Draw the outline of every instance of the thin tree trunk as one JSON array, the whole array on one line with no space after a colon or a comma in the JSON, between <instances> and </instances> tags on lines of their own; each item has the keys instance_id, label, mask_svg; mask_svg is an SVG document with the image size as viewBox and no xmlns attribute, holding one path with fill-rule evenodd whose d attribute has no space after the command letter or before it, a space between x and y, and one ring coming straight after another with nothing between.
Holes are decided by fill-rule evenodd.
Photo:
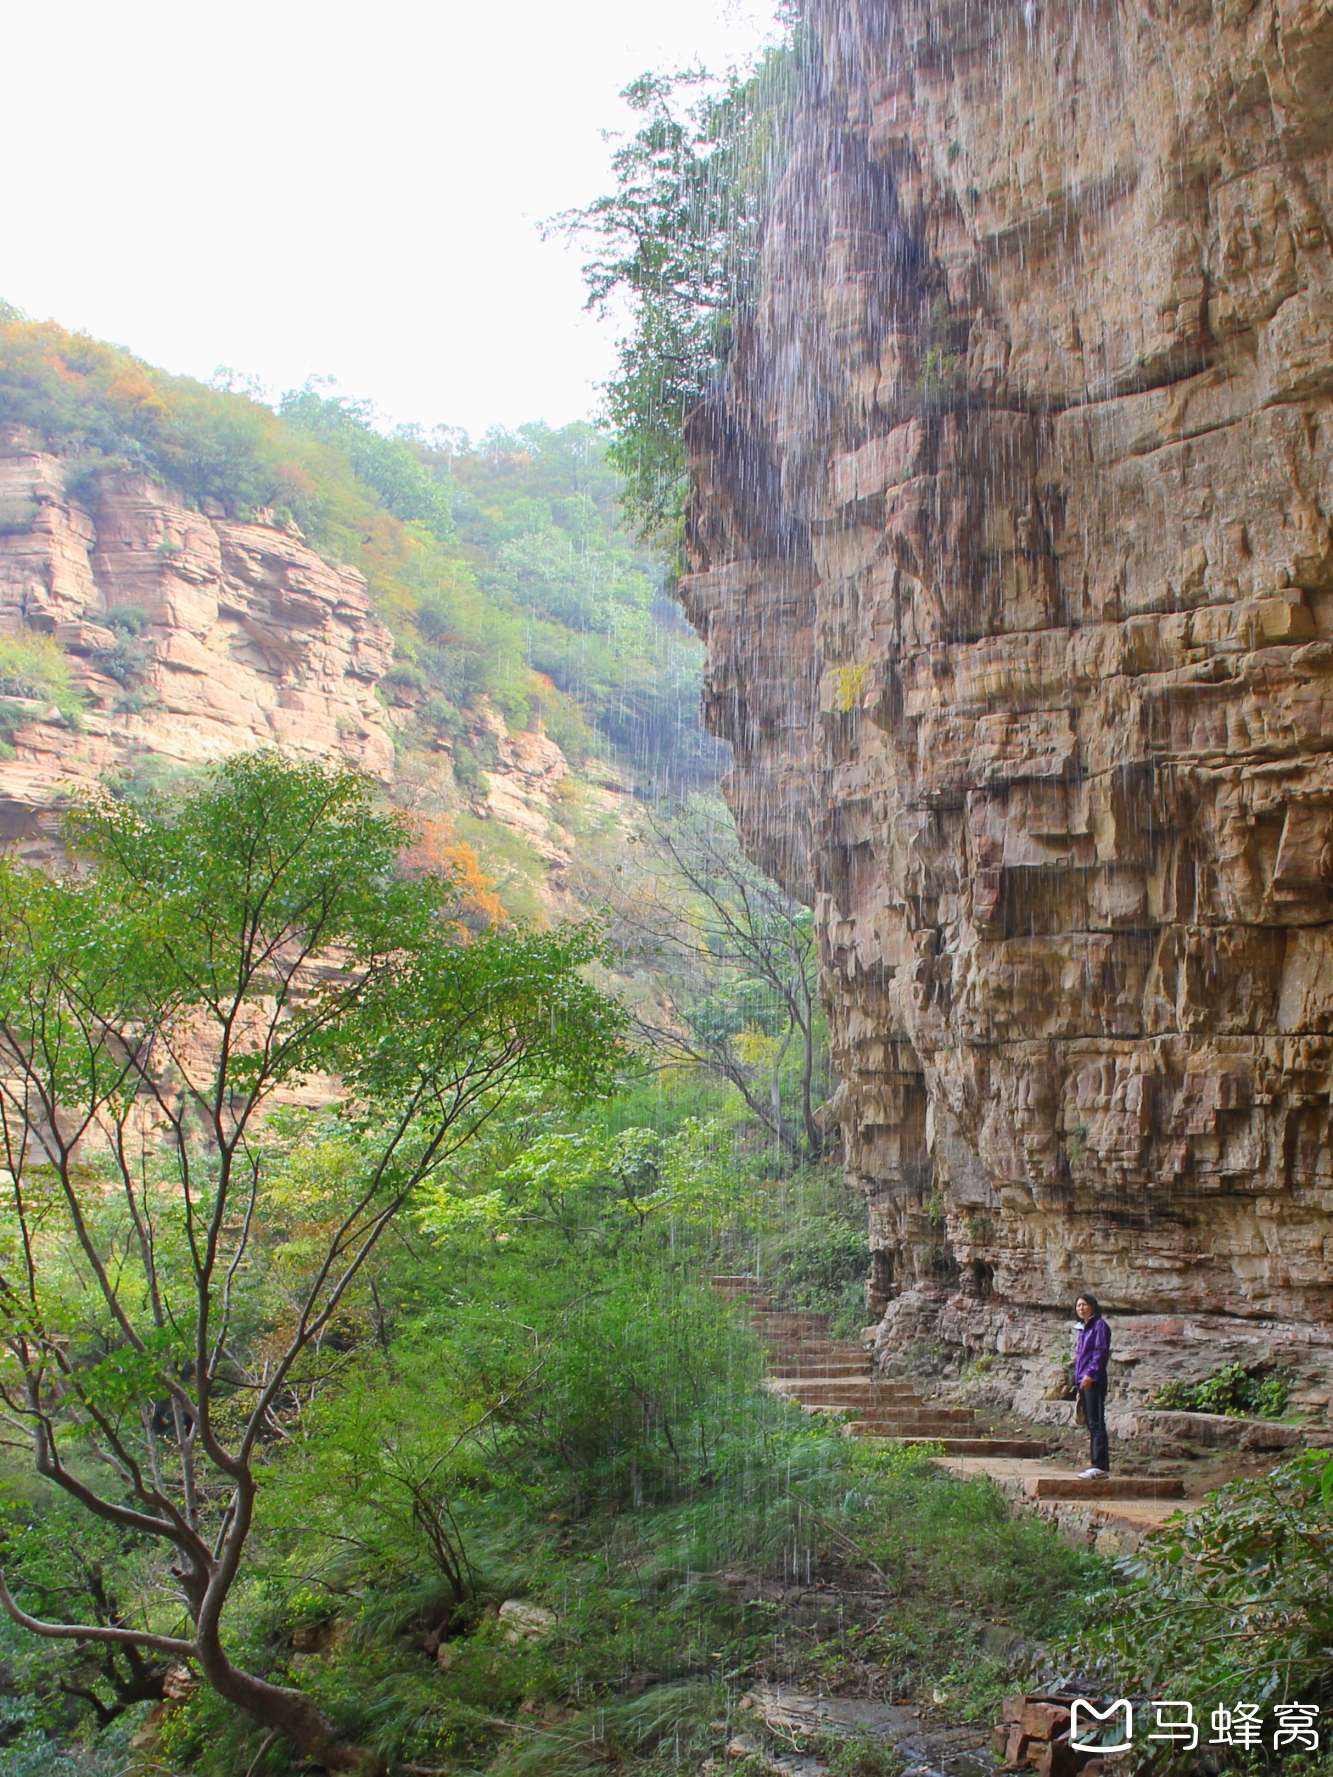
<instances>
[{"instance_id":1,"label":"thin tree trunk","mask_svg":"<svg viewBox=\"0 0 1333 1777\"><path fill-rule=\"evenodd\" d=\"M803 1024L801 1028L802 1043L801 1090L802 1114L809 1156L813 1160L819 1158L823 1150L824 1138L815 1121L812 1102L814 1047L813 1034L809 1025Z\"/></svg>"}]
</instances>

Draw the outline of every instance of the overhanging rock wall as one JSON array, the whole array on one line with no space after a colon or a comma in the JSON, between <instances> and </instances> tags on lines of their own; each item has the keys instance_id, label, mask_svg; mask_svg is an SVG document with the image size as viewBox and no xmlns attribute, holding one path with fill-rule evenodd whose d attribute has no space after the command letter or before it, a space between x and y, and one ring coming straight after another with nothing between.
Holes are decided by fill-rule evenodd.
<instances>
[{"instance_id":1,"label":"overhanging rock wall","mask_svg":"<svg viewBox=\"0 0 1333 1777\"><path fill-rule=\"evenodd\" d=\"M1061 1347L1071 1297L1089 1287L1119 1311L1139 1383L1217 1368L1219 1356L1300 1358L1310 1408L1333 1327L1333 348L1333 8L1305 0L1002 4L816 0L790 158L768 222L758 311L741 330L727 387L695 414L687 608L710 646L706 707L737 753L729 795L750 850L818 907L849 1178L866 1192L886 1342L927 1334L1023 1356L1030 1385Z\"/></svg>"}]
</instances>

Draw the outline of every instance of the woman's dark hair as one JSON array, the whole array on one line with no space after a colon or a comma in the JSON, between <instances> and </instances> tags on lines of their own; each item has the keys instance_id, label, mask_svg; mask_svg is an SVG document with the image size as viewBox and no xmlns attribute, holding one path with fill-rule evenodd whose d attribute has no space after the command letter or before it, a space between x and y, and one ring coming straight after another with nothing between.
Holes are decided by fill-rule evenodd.
<instances>
[{"instance_id":1,"label":"woman's dark hair","mask_svg":"<svg viewBox=\"0 0 1333 1777\"><path fill-rule=\"evenodd\" d=\"M1092 1311L1092 1318L1098 1318L1101 1313L1100 1305L1096 1297L1085 1291L1081 1291L1076 1299L1075 1310L1079 1301L1087 1302Z\"/></svg>"}]
</instances>

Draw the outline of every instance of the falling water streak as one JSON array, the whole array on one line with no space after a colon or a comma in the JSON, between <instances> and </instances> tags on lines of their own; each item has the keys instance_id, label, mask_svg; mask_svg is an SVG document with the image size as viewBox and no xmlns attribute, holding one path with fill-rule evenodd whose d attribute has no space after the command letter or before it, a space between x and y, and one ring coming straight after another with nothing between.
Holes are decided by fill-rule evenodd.
<instances>
[{"instance_id":1,"label":"falling water streak","mask_svg":"<svg viewBox=\"0 0 1333 1777\"><path fill-rule=\"evenodd\" d=\"M759 271L739 319L727 369L688 423L696 489L685 596L709 634L708 720L732 743L737 767L728 791L752 855L817 904L827 983L844 1012L861 996L903 1047L934 1018L958 1042L957 1008L982 957L1006 951L1040 983L1032 1010L991 1002L987 1033L972 1044L987 1093L1005 1084L1002 1049L1041 1027L1049 998L1068 993L1067 1027L1034 1051L1018 1090L1050 1138L1023 1148L1012 1186L1132 1240L1198 1196L1187 1172L1155 1173L1086 1120L1140 1117L1142 1153L1161 1135L1183 1090L1189 1033L1174 1002L1150 1023L1144 1013L1166 919L1147 903L1128 913L1090 912L1093 864L1023 871L998 861L992 913L979 911L985 824L968 832L962 792L897 811L920 819L896 862L923 880L952 845L964 882L947 913L902 890L902 925L920 948L906 960L869 955L865 937L843 938L875 869L888 873L889 833L843 840L841 785L870 770L877 729L905 747L904 682L920 662L945 683L964 647L1007 635L1002 575L981 540L1013 528L1012 564L1034 583L1032 633L1081 632L1158 610L1134 578L1153 538L1179 532L1181 495L1166 476L1091 474L1092 496L1067 511L1058 479L1089 440L1063 417L1190 379L1203 364L1196 346L1174 346L1152 365L1126 360L1097 287L1098 255L1135 196L1109 157L1126 52L1104 10L1078 4L950 9L821 0L809 12L809 36L758 249ZM904 1058L897 1108L875 1114L906 1143L898 1157L860 1168L879 1230L883 1293L926 1282L936 1157L924 1133L926 1113L939 1121L940 1068L927 1042ZM1057 786L1069 800L1100 795L1125 810L1152 870L1173 846L1189 874L1177 920L1208 923L1197 834L1172 830L1167 809L1188 807L1182 773L1151 758L1097 776L1080 736ZM931 484L874 583L855 561L856 530L873 528L913 475L847 503L836 523L823 504L830 470L913 425L920 429L911 469ZM994 146L979 136L988 119L1009 153L1033 91L1052 94L1044 186L998 246L984 233L1000 200L976 171ZM976 1302L1021 1282L1022 1230L971 1236L951 1199L944 1252L969 1251ZM1000 777L968 784L967 799L1018 835L1037 794ZM1067 387L1010 381L1006 313L1030 327L1029 360L1066 367ZM1099 1248L1057 1255L1034 1306L1049 1315ZM1013 285L978 295L939 246L946 222L986 275ZM841 709L829 680L862 670L866 622L890 612L889 635ZM944 50L982 68L970 107L949 92ZM939 62L916 68L902 21L917 20L940 38ZM1183 129L1159 171L1166 189L1184 192L1191 177ZM1205 993L1225 985L1212 939L1199 970ZM1089 1045L1085 1090L1060 1043ZM1072 986L1040 971L1064 942ZM1042 290L1046 313L1014 306L1013 290ZM839 537L852 564L844 574L823 568ZM1188 611L1190 598L1168 585L1162 610ZM1036 700L1037 665L1012 695ZM917 80L906 99L894 98L904 69Z\"/></svg>"}]
</instances>

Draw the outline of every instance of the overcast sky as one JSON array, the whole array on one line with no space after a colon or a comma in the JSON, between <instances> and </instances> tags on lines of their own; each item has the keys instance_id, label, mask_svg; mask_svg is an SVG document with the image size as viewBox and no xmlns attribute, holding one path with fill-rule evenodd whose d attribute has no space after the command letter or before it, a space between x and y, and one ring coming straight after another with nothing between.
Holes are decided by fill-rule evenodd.
<instances>
[{"instance_id":1,"label":"overcast sky","mask_svg":"<svg viewBox=\"0 0 1333 1777\"><path fill-rule=\"evenodd\" d=\"M631 122L617 92L644 68L743 60L773 27L766 0L378 0L230 0L225 8L189 0L55 0L44 6L5 8L7 221L0 240L0 295L32 314L111 339L168 369L207 378L223 363L280 391L315 375L335 376L341 393L370 398L393 420L464 425L472 433L533 418L559 423L588 413L612 364L614 329L581 315L580 252L539 240L538 222L605 190L610 149L600 134Z\"/></svg>"}]
</instances>

